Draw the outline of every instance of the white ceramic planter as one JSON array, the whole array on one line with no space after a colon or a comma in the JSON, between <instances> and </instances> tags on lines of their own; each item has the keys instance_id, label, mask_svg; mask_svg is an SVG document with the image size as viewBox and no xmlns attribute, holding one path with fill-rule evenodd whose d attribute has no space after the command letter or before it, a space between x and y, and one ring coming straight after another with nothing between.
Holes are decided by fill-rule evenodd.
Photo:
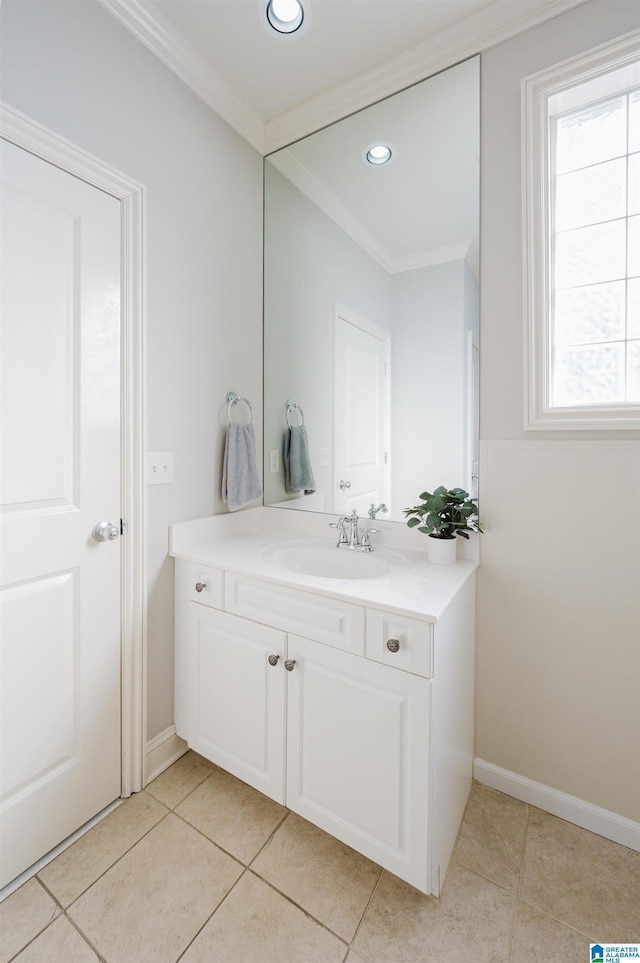
<instances>
[{"instance_id":1,"label":"white ceramic planter","mask_svg":"<svg viewBox=\"0 0 640 963\"><path fill-rule=\"evenodd\" d=\"M428 536L428 556L429 562L436 564L454 564L456 560L457 542L456 536L450 539L436 538L430 535Z\"/></svg>"}]
</instances>

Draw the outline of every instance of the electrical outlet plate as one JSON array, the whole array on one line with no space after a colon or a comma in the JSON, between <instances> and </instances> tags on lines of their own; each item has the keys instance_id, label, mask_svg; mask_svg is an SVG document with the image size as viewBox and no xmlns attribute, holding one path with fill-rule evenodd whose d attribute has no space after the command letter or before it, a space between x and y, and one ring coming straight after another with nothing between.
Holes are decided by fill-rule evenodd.
<instances>
[{"instance_id":1,"label":"electrical outlet plate","mask_svg":"<svg viewBox=\"0 0 640 963\"><path fill-rule=\"evenodd\" d=\"M147 453L146 458L146 465L147 485L169 484L173 482L174 471L173 468L173 452L167 453Z\"/></svg>"},{"instance_id":2,"label":"electrical outlet plate","mask_svg":"<svg viewBox=\"0 0 640 963\"><path fill-rule=\"evenodd\" d=\"M269 455L269 470L271 474L278 473L280 469L280 456L279 450L270 450Z\"/></svg>"},{"instance_id":3,"label":"electrical outlet plate","mask_svg":"<svg viewBox=\"0 0 640 963\"><path fill-rule=\"evenodd\" d=\"M330 463L330 449L327 447L321 447L320 450L320 460L319 458L320 467L329 467Z\"/></svg>"}]
</instances>

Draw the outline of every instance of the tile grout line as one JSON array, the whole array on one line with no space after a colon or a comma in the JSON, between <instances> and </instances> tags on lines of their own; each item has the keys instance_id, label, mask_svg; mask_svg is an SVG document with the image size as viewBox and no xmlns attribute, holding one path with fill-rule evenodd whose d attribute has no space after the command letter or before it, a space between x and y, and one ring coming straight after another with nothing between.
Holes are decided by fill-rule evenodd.
<instances>
[{"instance_id":1,"label":"tile grout line","mask_svg":"<svg viewBox=\"0 0 640 963\"><path fill-rule=\"evenodd\" d=\"M59 914L52 920L41 930L26 943L18 949L16 953L7 960L7 963L13 963L23 951L34 943L42 934L46 932L52 924L64 914Z\"/></svg>"},{"instance_id":2,"label":"tile grout line","mask_svg":"<svg viewBox=\"0 0 640 963\"><path fill-rule=\"evenodd\" d=\"M379 876L373 888L372 892L363 912L360 920L349 944L350 949L354 948L355 941L361 929L368 911L381 884L385 870L381 866Z\"/></svg>"},{"instance_id":3,"label":"tile grout line","mask_svg":"<svg viewBox=\"0 0 640 963\"><path fill-rule=\"evenodd\" d=\"M76 897L65 907L55 895L40 878L36 873L34 877L61 910L61 914L69 921L96 954L102 963L106 963L105 959L93 943L68 912L92 887L108 873L150 833L173 812L165 806L166 811L158 821L141 836L106 869L98 876ZM21 948L20 953L35 940L36 936ZM45 928L46 930L56 920L52 920ZM153 797L154 801L160 804L158 800ZM44 929L37 936L42 934Z\"/></svg>"},{"instance_id":4,"label":"tile grout line","mask_svg":"<svg viewBox=\"0 0 640 963\"><path fill-rule=\"evenodd\" d=\"M510 942L509 963L513 963L514 955L516 951L516 941L518 914L518 908L521 900L520 897L525 861L529 823L529 815L530 807L526 804L525 813L525 821L522 847L515 898L515 909Z\"/></svg>"},{"instance_id":5,"label":"tile grout line","mask_svg":"<svg viewBox=\"0 0 640 963\"><path fill-rule=\"evenodd\" d=\"M588 934L562 919L559 919L548 912L543 908L525 898L522 898L518 901L532 909L533 909L541 915L561 926L566 928L583 937L591 942L597 942L596 938L592 938L592 934Z\"/></svg>"},{"instance_id":6,"label":"tile grout line","mask_svg":"<svg viewBox=\"0 0 640 963\"><path fill-rule=\"evenodd\" d=\"M101 873L80 893L70 902L66 908L60 904L65 914L85 895L89 892L89 890L117 865L144 839L171 814L171 810L168 809L157 822L145 832L106 869ZM43 882L39 880L48 892L50 892Z\"/></svg>"},{"instance_id":7,"label":"tile grout line","mask_svg":"<svg viewBox=\"0 0 640 963\"><path fill-rule=\"evenodd\" d=\"M57 919L64 917L69 923L79 934L83 940L95 953L101 963L106 963L105 959L94 944L74 920L68 914L65 908L62 904L48 888L44 882L36 875L36 879L45 891L56 903L59 907L61 911L38 936L42 935ZM29 944L27 944L18 952L22 952ZM87 887L85 892L91 887Z\"/></svg>"},{"instance_id":8,"label":"tile grout line","mask_svg":"<svg viewBox=\"0 0 640 963\"><path fill-rule=\"evenodd\" d=\"M192 823L184 816L175 810L209 779L216 769L212 768L210 773L181 799L170 812L199 834L220 851L238 863L243 867L243 871L237 880L213 911L188 945L190 946L240 881L247 871L251 872L254 876L301 912L310 920L344 944L346 948L345 959L348 954L351 944L320 920L315 917L291 897L279 890L276 886L253 869L253 864L260 855L269 845L292 811L287 806L283 816L248 863L244 864L242 860L205 834L201 829ZM353 940L359 929L367 909L379 884L383 871L380 867L380 873L352 939ZM181 959L188 948L187 946L178 959Z\"/></svg>"},{"instance_id":9,"label":"tile grout line","mask_svg":"<svg viewBox=\"0 0 640 963\"><path fill-rule=\"evenodd\" d=\"M19 889L13 892L18 892L32 880L34 880L42 887L45 892L54 902L59 911L33 936L8 959L6 963L12 963L22 951L30 945L52 925L60 916L64 914L64 909L59 902L47 889L38 878L36 874L29 879L25 881ZM11 892L10 896L15 895Z\"/></svg>"},{"instance_id":10,"label":"tile grout line","mask_svg":"<svg viewBox=\"0 0 640 963\"><path fill-rule=\"evenodd\" d=\"M157 779L161 778L164 773L162 773L158 776L150 783L145 786L142 791L146 792L149 796L172 812L188 798L207 781L218 767L213 764L208 768L206 775L194 786L172 807L167 805L167 803L157 797L149 789ZM167 772L172 768L170 767L163 772Z\"/></svg>"},{"instance_id":11,"label":"tile grout line","mask_svg":"<svg viewBox=\"0 0 640 963\"><path fill-rule=\"evenodd\" d=\"M526 853L527 839L529 827L529 820L531 809L538 809L527 804L525 830L525 837L521 860L521 864L518 882L517 897L518 904L521 903L535 910L542 915L556 923L567 928L592 942L590 934L587 934L563 920L557 918L535 903L526 898L521 895L522 883ZM515 940L515 927L514 929L514 942Z\"/></svg>"},{"instance_id":12,"label":"tile grout line","mask_svg":"<svg viewBox=\"0 0 640 963\"><path fill-rule=\"evenodd\" d=\"M344 944L348 953L351 944L341 936L333 931L329 926L318 919L290 896L278 889L275 885L253 868L253 864L258 857L265 849L290 815L292 811L287 808L284 815L248 863L244 863L235 855L210 838L198 827L193 824L185 817L174 810L173 813L187 825L223 853L237 862L243 867L243 873L215 909L207 921L207 923L247 871L249 872L305 915L310 920L318 925ZM378 888L378 880L374 889Z\"/></svg>"},{"instance_id":13,"label":"tile grout line","mask_svg":"<svg viewBox=\"0 0 640 963\"><path fill-rule=\"evenodd\" d=\"M277 888L274 884L264 877L259 874L256 870L248 867L247 870L276 893L304 914L306 918L318 925L337 939L346 946L347 950L350 948L350 943L342 937L298 903L291 897Z\"/></svg>"},{"instance_id":14,"label":"tile grout line","mask_svg":"<svg viewBox=\"0 0 640 963\"><path fill-rule=\"evenodd\" d=\"M247 863L230 851L226 849L219 843L212 839L200 828L190 821L183 815L173 810L172 814L209 843L226 856L238 863L243 869L248 869L253 861L262 850L262 847L255 856ZM275 833L286 817L287 813L283 818L274 832Z\"/></svg>"},{"instance_id":15,"label":"tile grout line","mask_svg":"<svg viewBox=\"0 0 640 963\"><path fill-rule=\"evenodd\" d=\"M83 939L91 948L96 954L100 963L107 963L106 959L75 922L74 920L65 913L65 917L76 930Z\"/></svg>"},{"instance_id":16,"label":"tile grout line","mask_svg":"<svg viewBox=\"0 0 640 963\"><path fill-rule=\"evenodd\" d=\"M174 963L178 963L184 956L223 904L228 898L231 893L237 886L248 870L246 866L243 866L243 870L236 881L232 885L225 895L220 900L202 925L197 931L176 959Z\"/></svg>"},{"instance_id":17,"label":"tile grout line","mask_svg":"<svg viewBox=\"0 0 640 963\"><path fill-rule=\"evenodd\" d=\"M63 909L62 912L55 916L49 923L22 946L18 950L15 954L8 959L5 963L14 963L24 951L38 940L42 936L59 920L63 918L67 920L78 933L82 939L91 949L96 955L100 963L108 963L102 955L84 933L71 918L67 916L66 912Z\"/></svg>"},{"instance_id":18,"label":"tile grout line","mask_svg":"<svg viewBox=\"0 0 640 963\"><path fill-rule=\"evenodd\" d=\"M256 860L270 844L276 834L283 825L290 815L292 811L285 806L285 813L284 815L278 824L270 834L247 865L247 868L251 868Z\"/></svg>"}]
</instances>

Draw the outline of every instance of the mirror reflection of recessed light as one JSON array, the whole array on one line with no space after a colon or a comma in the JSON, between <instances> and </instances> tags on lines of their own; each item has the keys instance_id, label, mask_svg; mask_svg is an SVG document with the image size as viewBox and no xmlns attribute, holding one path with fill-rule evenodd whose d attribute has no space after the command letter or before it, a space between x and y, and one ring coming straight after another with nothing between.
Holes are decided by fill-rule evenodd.
<instances>
[{"instance_id":1,"label":"mirror reflection of recessed light","mask_svg":"<svg viewBox=\"0 0 640 963\"><path fill-rule=\"evenodd\" d=\"M297 31L302 26L304 19L304 10L299 0L268 0L266 8L266 14L267 20L270 26L279 33L289 35Z\"/></svg>"},{"instance_id":2,"label":"mirror reflection of recessed light","mask_svg":"<svg viewBox=\"0 0 640 963\"><path fill-rule=\"evenodd\" d=\"M371 145L363 154L364 160L370 164L378 166L386 164L390 162L394 155L394 151L389 145L380 143Z\"/></svg>"}]
</instances>

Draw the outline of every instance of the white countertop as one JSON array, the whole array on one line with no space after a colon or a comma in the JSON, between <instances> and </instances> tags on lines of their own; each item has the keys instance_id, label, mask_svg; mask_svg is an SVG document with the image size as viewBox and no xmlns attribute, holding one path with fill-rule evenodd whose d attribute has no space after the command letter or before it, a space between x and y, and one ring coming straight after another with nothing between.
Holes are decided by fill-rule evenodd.
<instances>
[{"instance_id":1,"label":"white countertop","mask_svg":"<svg viewBox=\"0 0 640 963\"><path fill-rule=\"evenodd\" d=\"M404 524L376 519L371 525L381 529L381 534L370 537L380 558L391 562L390 573L374 578L328 578L311 575L275 564L269 557L277 548L312 542L317 545L331 547L338 553L336 532L327 526L337 517L324 514L293 512L275 508L263 507L176 524L171 527L169 554L175 558L301 589L310 592L437 622L453 598L477 567L477 542L473 537L468 543L459 539L457 562L453 565L432 565L427 560L426 537L408 529ZM363 559L375 558L376 551Z\"/></svg>"}]
</instances>

